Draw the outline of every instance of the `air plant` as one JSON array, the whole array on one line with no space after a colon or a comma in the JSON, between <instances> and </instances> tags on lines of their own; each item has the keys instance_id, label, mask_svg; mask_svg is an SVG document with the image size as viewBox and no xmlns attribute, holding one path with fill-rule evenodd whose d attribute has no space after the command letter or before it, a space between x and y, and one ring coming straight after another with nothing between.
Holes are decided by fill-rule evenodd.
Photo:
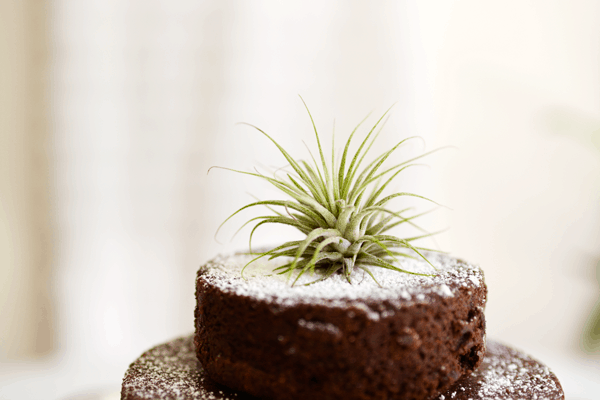
<instances>
[{"instance_id":1,"label":"air plant","mask_svg":"<svg viewBox=\"0 0 600 400\"><path fill-rule=\"evenodd\" d=\"M294 270L299 270L293 284L305 273L319 273L320 277L309 284L324 280L336 273L341 273L350 284L352 273L355 269L364 270L376 283L370 267L378 267L411 274L431 276L402 269L400 258L421 258L434 268L423 253L428 249L412 245L413 241L436 234L427 232L417 236L401 238L385 233L402 224L408 224L418 227L413 220L427 212L406 216L410 208L397 211L386 208L391 200L404 196L410 196L436 203L420 195L406 192L393 193L381 198L382 193L401 172L414 165L414 161L432 152L426 153L383 169L384 162L401 146L414 137L404 139L360 169L365 157L385 124L384 120L391 108L386 111L370 130L353 155L349 156L349 148L355 133L368 117L359 123L347 139L341 158L336 159L334 135L332 135L332 151L329 165L323 152L320 137L310 111L302 99L312 123L318 148L320 165L311 153L313 165L304 160L296 160L268 134L254 125L247 124L261 133L275 145L288 162L288 172L276 173L271 177L258 172L248 172L220 167L216 167L264 179L292 199L284 200L265 200L252 202L237 210L222 223L219 229L231 218L242 211L257 206L265 206L274 214L252 218L239 228L255 222L249 237L250 254L257 255L242 270L255 261L264 257L270 258L287 257L287 262L273 271L277 273L291 275ZM252 238L256 230L264 224L280 224L293 226L306 236L301 240L289 241L267 251L252 253Z\"/></svg>"}]
</instances>

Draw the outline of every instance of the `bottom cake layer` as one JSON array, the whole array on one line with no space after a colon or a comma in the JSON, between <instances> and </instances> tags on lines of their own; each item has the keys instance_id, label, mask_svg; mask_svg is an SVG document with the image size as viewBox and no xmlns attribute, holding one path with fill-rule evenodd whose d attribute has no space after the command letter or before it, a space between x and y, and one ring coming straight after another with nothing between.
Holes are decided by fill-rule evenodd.
<instances>
[{"instance_id":1,"label":"bottom cake layer","mask_svg":"<svg viewBox=\"0 0 600 400\"><path fill-rule=\"evenodd\" d=\"M155 347L142 354L127 370L123 381L121 395L121 400L157 400L162 399L213 400L256 399L246 394L230 390L209 380L204 374L201 366L196 358L192 334ZM553 400L564 399L564 394L558 379L545 365L518 351L496 342L488 341L486 355L480 367L473 373L460 379L452 388L431 400L453 400L540 399Z\"/></svg>"}]
</instances>

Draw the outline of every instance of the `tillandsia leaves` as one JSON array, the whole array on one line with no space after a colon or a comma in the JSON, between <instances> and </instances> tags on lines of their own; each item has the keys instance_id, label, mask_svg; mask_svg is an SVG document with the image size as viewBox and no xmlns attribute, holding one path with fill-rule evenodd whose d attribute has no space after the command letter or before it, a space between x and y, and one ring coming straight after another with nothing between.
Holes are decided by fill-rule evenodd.
<instances>
[{"instance_id":1,"label":"tillandsia leaves","mask_svg":"<svg viewBox=\"0 0 600 400\"><path fill-rule=\"evenodd\" d=\"M415 165L415 161L431 153L425 153L382 170L384 164L398 148L415 137L403 139L361 169L366 156L384 125L391 107L379 119L362 140L354 154L350 155L350 145L355 134L369 116L359 123L347 139L341 158L336 160L334 140L332 136L332 150L329 164L324 154L319 134L310 111L302 99L311 121L317 143L318 159L311 154L312 164L303 160L297 161L272 137L256 126L245 124L255 129L273 143L288 162L287 172L281 168L271 177L258 172L248 172L224 168L231 171L256 177L268 182L288 196L288 200L266 200L253 202L239 209L227 218L219 228L234 216L243 211L256 206L265 206L274 214L256 217L249 220L242 227L254 223L249 238L250 253L256 256L244 269L252 262L264 257L271 259L287 256L287 263L275 269L275 273L292 275L293 271L298 271L293 284L305 273L319 273L319 278L309 283L314 283L328 278L336 273L341 273L350 284L353 270L360 269L376 280L369 268L378 267L411 274L430 275L411 272L402 268L401 258L421 258L435 269L423 254L426 249L412 243L417 240L436 234L428 233L415 224L414 220L428 212L407 216L411 208L395 211L387 208L390 201L400 197L414 197L438 204L418 194L406 192L393 193L381 198L382 193L400 173ZM289 241L267 251L252 253L252 239L257 229L266 224L280 224L293 226L306 236L301 240ZM401 238L385 233L402 224L411 225L426 233L417 236Z\"/></svg>"}]
</instances>

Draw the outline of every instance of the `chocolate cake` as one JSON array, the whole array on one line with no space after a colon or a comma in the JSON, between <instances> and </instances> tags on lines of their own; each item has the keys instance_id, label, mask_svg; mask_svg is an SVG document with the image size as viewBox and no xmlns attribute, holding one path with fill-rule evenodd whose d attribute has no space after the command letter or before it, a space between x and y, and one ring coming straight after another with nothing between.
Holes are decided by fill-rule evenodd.
<instances>
[{"instance_id":1,"label":"chocolate cake","mask_svg":"<svg viewBox=\"0 0 600 400\"><path fill-rule=\"evenodd\" d=\"M266 206L273 214L252 218L243 225L254 224L249 238L263 224L280 224L296 228L303 239L279 243L248 265L251 256L239 254L214 259L199 269L196 281L195 334L151 349L129 367L123 382L122 399L191 399L334 400L563 399L564 395L556 377L540 363L505 346L491 342L486 350L484 309L488 292L481 269L461 260L426 250L412 243L431 234L399 238L390 234L396 227L409 226L420 229L412 220L426 214L388 208L392 200L407 196L432 201L411 192L390 193L391 183L400 173L429 152L409 159L392 161L392 153L411 138L402 139L379 156L360 166L384 123L388 109L354 147L350 144L362 121L348 137L342 153L337 155L332 137L331 158L326 157L314 121L311 116L320 162L296 161L273 137L250 124L279 150L289 166L267 173L224 169L262 179L273 185L286 198L253 202L238 209L223 222L249 208Z\"/></svg>"},{"instance_id":2,"label":"chocolate cake","mask_svg":"<svg viewBox=\"0 0 600 400\"><path fill-rule=\"evenodd\" d=\"M448 389L460 378L473 372L482 361L485 353L485 324L484 309L487 292L481 269L457 259L437 254L427 254L428 259L438 268L436 277L407 274L381 268L371 269L377 283L367 273L355 272L352 285L339 275L309 286L302 286L318 278L305 274L292 288L289 277L271 274L277 261L256 262L248 267L243 278L240 270L251 258L241 255L217 258L199 269L196 284L197 305L195 342L198 358L208 376L214 381L238 391L242 391L263 399L291 400L296 399L426 399ZM405 259L401 268L420 273L431 273L431 267L422 260Z\"/></svg>"},{"instance_id":3,"label":"chocolate cake","mask_svg":"<svg viewBox=\"0 0 600 400\"><path fill-rule=\"evenodd\" d=\"M255 398L240 392L236 392L215 383L209 379L197 359L192 335L157 346L146 352L129 366L123 381L121 396L121 400L250 400ZM488 341L487 351L482 363L476 371L463 377L453 386L442 393L431 398L431 400L481 400L534 399L555 400L564 399L564 393L556 376L543 364L520 352L496 342Z\"/></svg>"}]
</instances>

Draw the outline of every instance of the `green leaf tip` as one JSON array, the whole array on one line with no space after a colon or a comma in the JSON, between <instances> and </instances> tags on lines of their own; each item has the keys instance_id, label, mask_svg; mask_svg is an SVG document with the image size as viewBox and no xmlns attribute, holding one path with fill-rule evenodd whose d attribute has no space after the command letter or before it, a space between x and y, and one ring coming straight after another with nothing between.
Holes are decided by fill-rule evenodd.
<instances>
[{"instance_id":1,"label":"green leaf tip","mask_svg":"<svg viewBox=\"0 0 600 400\"><path fill-rule=\"evenodd\" d=\"M316 124L304 99L299 96L308 114L317 144L318 155L316 159L309 150L312 163L295 159L271 136L261 129L251 124L241 123L254 129L265 137L276 147L287 162L287 166L280 168L271 177L258 172L248 172L222 167L213 167L259 178L271 184L288 197L286 200L258 200L240 208L223 221L218 230L235 215L247 209L259 206L265 207L274 214L255 217L247 221L241 227L254 223L249 238L249 253L256 256L242 268L242 273L253 262L264 257L268 259L286 257L289 262L275 269L272 273L290 276L297 270L297 276L293 279L292 286L306 273L318 273L319 277L305 285L322 281L339 272L350 284L354 270L360 270L368 275L379 285L371 269L377 267L414 275L435 276L436 272L429 274L411 272L400 267L400 258L422 259L435 271L436 269L427 258L423 251L439 251L412 245L412 241L432 236L440 232L429 233L414 223L414 219L430 212L408 215L412 207L397 211L387 208L387 203L392 199L406 196L437 204L426 197L407 192L398 192L379 197L395 178L417 160L438 150L430 151L404 161L394 161L391 167L383 167L386 161L390 161L395 150L414 137L408 137L398 142L361 169L361 165L386 122L392 106L379 118L359 144L354 155L350 150L352 139L369 116L365 117L353 130L346 141L340 158L336 159L334 138L332 132L330 160L326 158ZM288 242L263 252L252 252L252 239L257 229L266 224L276 224L292 226L303 234L304 239ZM413 226L425 233L418 236L399 238L385 232L402 224ZM277 175L284 168L285 172Z\"/></svg>"}]
</instances>

